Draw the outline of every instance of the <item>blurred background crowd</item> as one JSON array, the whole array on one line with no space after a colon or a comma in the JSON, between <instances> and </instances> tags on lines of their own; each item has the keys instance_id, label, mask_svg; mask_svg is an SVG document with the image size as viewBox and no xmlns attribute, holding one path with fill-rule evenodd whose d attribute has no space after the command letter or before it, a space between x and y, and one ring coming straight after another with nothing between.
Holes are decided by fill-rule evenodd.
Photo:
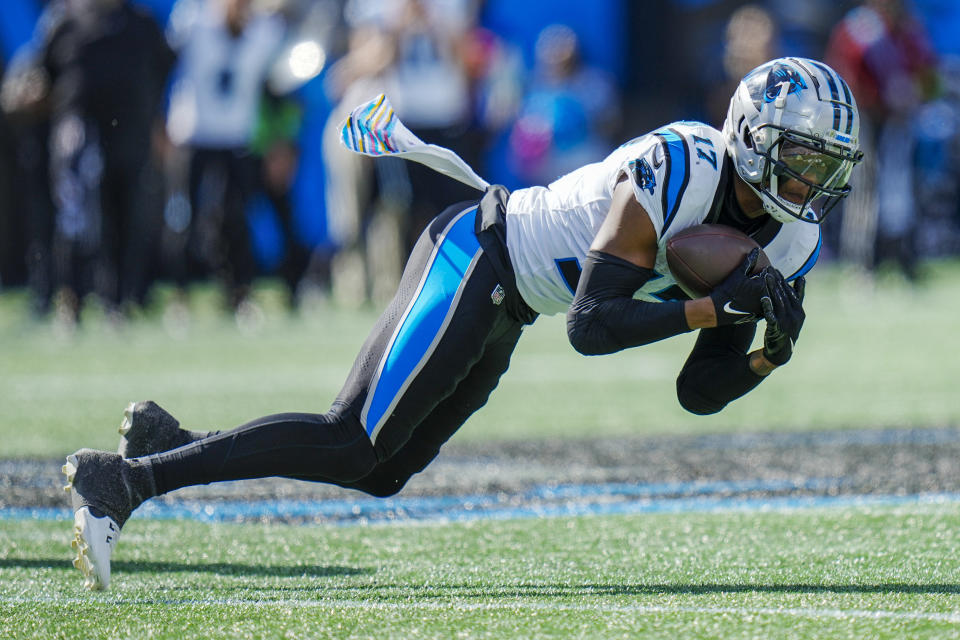
<instances>
[{"instance_id":1,"label":"blurred background crowd","mask_svg":"<svg viewBox=\"0 0 960 640\"><path fill-rule=\"evenodd\" d=\"M337 124L350 108L385 91L405 123L424 140L452 148L488 180L513 188L546 183L576 166L600 159L620 143L673 120L701 120L719 128L738 78L767 59L783 55L821 58L835 67L853 88L865 119L861 135L867 160L856 174L854 195L826 222L822 260L842 260L867 274L886 263L912 281L922 280L923 259L960 253L960 3L953 0L767 1L695 0L554 0L544 3L487 0L3 0L0 29L0 289L27 288L34 313L74 323L91 296L119 319L148 303L156 282L170 283L183 297L194 282L217 281L226 307L240 316L250 311L250 285L263 275L282 279L291 309L313 292L355 305L391 296L407 253L426 221L448 204L477 194L419 165L389 158L372 161L341 149Z\"/></svg>"}]
</instances>

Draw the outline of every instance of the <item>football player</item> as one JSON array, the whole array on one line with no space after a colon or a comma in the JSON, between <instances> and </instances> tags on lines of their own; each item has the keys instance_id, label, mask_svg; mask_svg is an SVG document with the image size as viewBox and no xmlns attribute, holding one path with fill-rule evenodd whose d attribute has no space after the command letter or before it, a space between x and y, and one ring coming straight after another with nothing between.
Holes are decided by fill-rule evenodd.
<instances>
[{"instance_id":1,"label":"football player","mask_svg":"<svg viewBox=\"0 0 960 640\"><path fill-rule=\"evenodd\" d=\"M847 85L830 67L810 59L786 58L771 61L748 74L734 93L722 132L697 122L675 122L624 144L603 161L580 168L547 186L509 192L492 185L478 201L451 206L430 222L408 260L398 291L364 344L342 390L326 414L285 413L261 418L225 432L199 433L183 430L172 416L150 401L129 406L125 414L119 454L83 449L69 456L65 469L75 514L76 563L90 588L105 588L110 581L110 556L125 521L141 502L181 487L219 481L281 476L332 483L376 496L391 496L436 456L442 444L484 403L504 372L523 328L541 314L567 313L569 342L584 355L610 353L699 329L698 339L676 382L679 403L693 413L712 414L749 391L790 358L803 323L803 276L818 259L821 223L839 199L848 194L850 173L861 157L858 147L859 111ZM752 275L757 250L707 297L688 300L666 267L664 246L674 233L704 222L726 224L746 232L760 244L773 265ZM447 150L423 144L404 129L383 97L356 109L343 130L347 145L368 154L403 153L478 187L487 185ZM763 347L748 353L759 318L766 319Z\"/></svg>"}]
</instances>

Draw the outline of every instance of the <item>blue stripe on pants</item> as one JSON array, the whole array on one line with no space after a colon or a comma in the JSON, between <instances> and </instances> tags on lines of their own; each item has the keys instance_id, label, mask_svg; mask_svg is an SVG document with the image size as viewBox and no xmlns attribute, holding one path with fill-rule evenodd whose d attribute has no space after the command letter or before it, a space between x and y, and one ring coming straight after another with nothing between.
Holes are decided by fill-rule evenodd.
<instances>
[{"instance_id":1,"label":"blue stripe on pants","mask_svg":"<svg viewBox=\"0 0 960 640\"><path fill-rule=\"evenodd\" d=\"M439 240L426 267L417 292L408 306L384 353L361 414L361 420L372 441L376 436L409 384L432 354L454 311L462 288L480 252L479 243L474 233L475 205L459 214L448 226Z\"/></svg>"}]
</instances>

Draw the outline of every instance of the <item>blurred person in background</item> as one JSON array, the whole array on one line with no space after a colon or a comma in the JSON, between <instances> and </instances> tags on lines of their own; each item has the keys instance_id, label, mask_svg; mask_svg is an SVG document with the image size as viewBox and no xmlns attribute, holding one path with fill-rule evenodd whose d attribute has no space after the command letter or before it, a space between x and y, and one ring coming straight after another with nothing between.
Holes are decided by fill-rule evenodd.
<instances>
[{"instance_id":1,"label":"blurred person in background","mask_svg":"<svg viewBox=\"0 0 960 640\"><path fill-rule=\"evenodd\" d=\"M254 246L261 272L277 272L286 286L288 308L292 311L299 309L304 301L321 299L330 290L330 263L333 252L329 236L325 202L325 178L329 169L323 151L323 130L331 108L323 85L327 62L344 45L340 21L342 9L338 0L285 0L276 7L288 26L283 44L269 71L261 98L252 146L259 165L259 192L248 211L253 233Z\"/></svg>"},{"instance_id":2,"label":"blurred person in background","mask_svg":"<svg viewBox=\"0 0 960 640\"><path fill-rule=\"evenodd\" d=\"M348 0L343 11L351 30L349 52L331 68L329 86L334 101L341 105L330 117L324 148L329 167L328 198L332 235L341 244L333 268L334 294L341 302L358 303L389 300L399 280L403 262L424 226L443 203L470 197L469 189L422 168L391 159L374 164L340 149L338 123L351 107L387 89L396 100L396 108L429 142L450 146L474 161L481 157L482 145L470 127L472 120L470 84L465 59L470 34L477 21L475 0L401 0L390 4L369 0Z\"/></svg>"},{"instance_id":3,"label":"blurred person in background","mask_svg":"<svg viewBox=\"0 0 960 640\"><path fill-rule=\"evenodd\" d=\"M405 245L403 237L411 196L408 176L403 162L395 159L375 164L367 158L349 152L341 146L339 123L356 104L393 85L390 70L396 58L396 42L388 29L383 5L352 1L344 7L344 18L348 32L347 49L343 56L332 65L325 79L326 91L334 107L324 128L323 153L326 160L326 197L329 234L335 248L331 266L332 295L341 304L356 306L389 298L399 280Z\"/></svg>"},{"instance_id":4,"label":"blurred person in background","mask_svg":"<svg viewBox=\"0 0 960 640\"><path fill-rule=\"evenodd\" d=\"M909 280L917 278L916 230L918 226L917 183L915 174L916 122L920 107L933 96L937 85L935 56L921 24L904 0L867 0L846 15L831 34L826 57L849 82L859 101L864 115L863 142L869 160L859 176L858 195L846 204L841 240L841 257L871 270L884 260L892 259Z\"/></svg>"},{"instance_id":5,"label":"blurred person in background","mask_svg":"<svg viewBox=\"0 0 960 640\"><path fill-rule=\"evenodd\" d=\"M240 316L253 310L247 301L256 270L245 209L258 181L256 160L250 151L266 76L284 37L284 25L278 16L267 15L252 6L252 0L179 0L171 16L168 39L179 55L167 119L167 132L171 143L187 150L189 156L186 174L190 217L182 226L186 245L177 272L178 283L184 287L190 277L214 274L222 283L228 307Z\"/></svg>"},{"instance_id":6,"label":"blurred person in background","mask_svg":"<svg viewBox=\"0 0 960 640\"><path fill-rule=\"evenodd\" d=\"M472 121L469 80L464 58L467 37L477 22L477 3L473 0L398 0L396 10L385 16L387 28L395 41L396 54L388 73L391 77L392 97L399 116L418 131L426 142L448 147L465 157L469 163L477 163L481 154L477 139L467 132ZM411 197L408 216L404 229L404 258L409 253L424 227L440 208L451 202L472 197L469 189L419 165L406 163L402 167L409 175Z\"/></svg>"},{"instance_id":7,"label":"blurred person in background","mask_svg":"<svg viewBox=\"0 0 960 640\"><path fill-rule=\"evenodd\" d=\"M536 42L536 59L532 77L519 110L519 114L510 134L508 163L523 184L547 183L579 166L602 158L620 125L619 95L612 77L601 70L584 64L577 35L569 26L556 24L544 28Z\"/></svg>"},{"instance_id":8,"label":"blurred person in background","mask_svg":"<svg viewBox=\"0 0 960 640\"><path fill-rule=\"evenodd\" d=\"M299 305L298 287L310 260L310 251L304 246L297 233L292 189L299 165L300 153L298 138L303 120L303 107L289 95L281 95L266 87L260 102L257 124L251 147L258 164L259 183L276 216L282 238L282 256L278 271L286 288L288 305L292 310Z\"/></svg>"},{"instance_id":9,"label":"blurred person in background","mask_svg":"<svg viewBox=\"0 0 960 640\"><path fill-rule=\"evenodd\" d=\"M34 69L39 82L12 100L14 110L49 120L49 171L56 214L52 232L53 282L58 291L58 313L67 323L78 320L82 297L91 291L98 294L112 316L121 310L122 303L143 304L151 276L154 241L160 213L153 205L159 194L159 176L151 162L163 88L174 57L154 19L124 0L65 0L51 4L39 24Z\"/></svg>"},{"instance_id":10,"label":"blurred person in background","mask_svg":"<svg viewBox=\"0 0 960 640\"><path fill-rule=\"evenodd\" d=\"M30 296L30 311L37 317L45 316L50 310L53 298L52 247L54 211L50 188L48 143L49 133L49 118L37 107L47 86L46 77L38 63L38 51L35 42L29 42L18 50L6 68L0 93L0 104L9 125L9 167L5 174L10 183L3 205L8 219L7 228L20 228L20 235L9 237L9 252L17 254L26 270L26 281Z\"/></svg>"},{"instance_id":11,"label":"blurred person in background","mask_svg":"<svg viewBox=\"0 0 960 640\"><path fill-rule=\"evenodd\" d=\"M771 12L758 4L749 4L735 10L731 15L723 30L723 41L722 56L720 61L722 71L717 74L719 80L709 91L708 97L710 122L723 122L728 106L729 96L746 73L775 56L779 50L779 36L776 20Z\"/></svg>"},{"instance_id":12,"label":"blurred person in background","mask_svg":"<svg viewBox=\"0 0 960 640\"><path fill-rule=\"evenodd\" d=\"M924 220L916 231L916 246L919 257L960 254L960 56L954 54L941 57L938 69L941 82L941 91L938 97L921 108L916 119L917 150L916 157L917 187L917 204L923 212Z\"/></svg>"},{"instance_id":13,"label":"blurred person in background","mask_svg":"<svg viewBox=\"0 0 960 640\"><path fill-rule=\"evenodd\" d=\"M17 241L25 235L21 227L25 222L12 204L15 200L11 180L15 174L16 146L14 130L5 111L0 110L0 292L12 283L24 278L23 270L24 252ZM4 61L0 57L0 82L5 74Z\"/></svg>"},{"instance_id":14,"label":"blurred person in background","mask_svg":"<svg viewBox=\"0 0 960 640\"><path fill-rule=\"evenodd\" d=\"M472 147L481 150L482 154L477 160L484 172L496 182L516 186L519 181L515 174L506 166L510 131L516 121L524 96L528 74L519 47L487 28L478 25L468 33L463 45L465 67L470 91L472 122L470 130L473 137Z\"/></svg>"}]
</instances>

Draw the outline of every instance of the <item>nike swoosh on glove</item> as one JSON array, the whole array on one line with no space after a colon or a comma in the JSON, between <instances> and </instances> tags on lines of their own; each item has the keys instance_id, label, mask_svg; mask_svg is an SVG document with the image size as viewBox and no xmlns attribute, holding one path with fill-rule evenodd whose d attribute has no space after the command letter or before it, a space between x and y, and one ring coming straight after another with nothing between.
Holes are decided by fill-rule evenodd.
<instances>
[{"instance_id":1,"label":"nike swoosh on glove","mask_svg":"<svg viewBox=\"0 0 960 640\"><path fill-rule=\"evenodd\" d=\"M767 268L751 276L760 254L760 248L754 248L737 268L720 284L710 294L717 317L717 327L756 321L764 314L760 299L767 294L765 279Z\"/></svg>"}]
</instances>

